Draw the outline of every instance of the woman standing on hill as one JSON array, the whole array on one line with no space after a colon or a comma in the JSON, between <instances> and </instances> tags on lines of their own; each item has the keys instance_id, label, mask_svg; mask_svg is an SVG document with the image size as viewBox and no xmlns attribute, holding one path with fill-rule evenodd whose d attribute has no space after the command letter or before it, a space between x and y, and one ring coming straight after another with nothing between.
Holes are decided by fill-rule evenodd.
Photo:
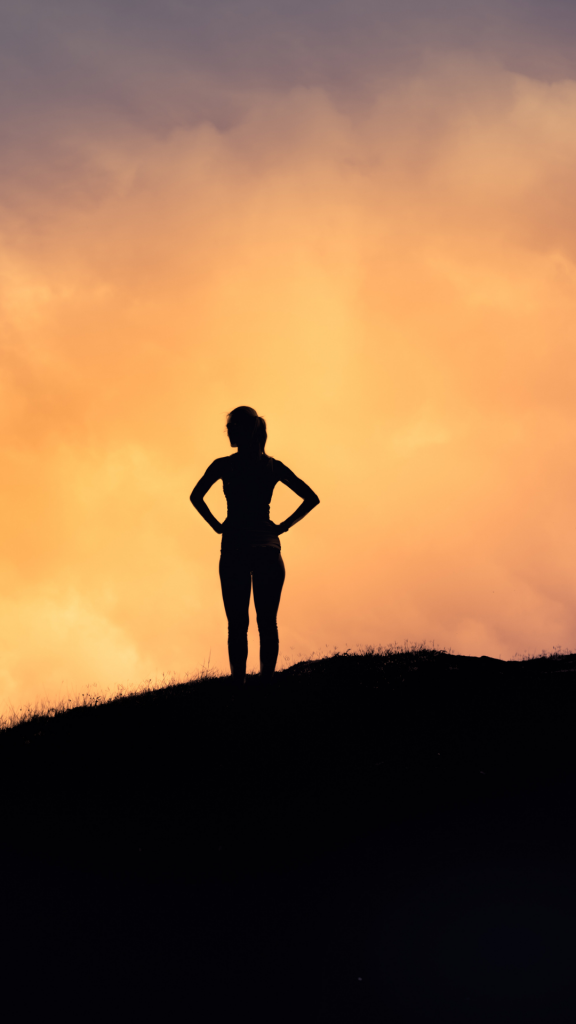
<instances>
[{"instance_id":1,"label":"woman standing on hill","mask_svg":"<svg viewBox=\"0 0 576 1024\"><path fill-rule=\"evenodd\" d=\"M248 643L249 606L252 583L260 638L260 676L270 680L275 670L279 644L276 618L285 576L279 537L311 511L319 502L318 495L281 462L265 454L267 434L265 421L250 407L240 406L227 415L227 431L231 447L238 449L237 453L214 461L192 491L190 500L200 514L216 532L222 535L220 575L224 604L228 622L228 648L232 678L245 682ZM278 526L271 522L269 507L275 485L280 480L304 500L298 509ZM228 509L227 518L222 524L214 517L204 500L204 496L216 481L222 479Z\"/></svg>"}]
</instances>

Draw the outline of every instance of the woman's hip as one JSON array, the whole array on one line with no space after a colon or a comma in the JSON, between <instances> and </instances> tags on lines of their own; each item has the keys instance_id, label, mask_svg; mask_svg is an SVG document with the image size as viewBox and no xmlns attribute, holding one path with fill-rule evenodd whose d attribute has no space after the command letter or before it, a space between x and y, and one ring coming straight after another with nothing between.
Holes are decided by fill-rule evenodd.
<instances>
[{"instance_id":1,"label":"woman's hip","mask_svg":"<svg viewBox=\"0 0 576 1024\"><path fill-rule=\"evenodd\" d=\"M284 565L280 547L273 545L257 545L249 543L227 543L223 542L221 547L220 564L221 569L240 572L245 571L254 572L278 569Z\"/></svg>"}]
</instances>

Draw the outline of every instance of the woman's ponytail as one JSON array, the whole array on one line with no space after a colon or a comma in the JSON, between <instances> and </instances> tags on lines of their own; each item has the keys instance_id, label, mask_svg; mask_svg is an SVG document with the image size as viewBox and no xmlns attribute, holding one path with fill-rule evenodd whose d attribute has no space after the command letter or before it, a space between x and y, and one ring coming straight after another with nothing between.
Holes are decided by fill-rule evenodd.
<instances>
[{"instance_id":1,"label":"woman's ponytail","mask_svg":"<svg viewBox=\"0 0 576 1024\"><path fill-rule=\"evenodd\" d=\"M258 416L257 418L257 424L255 430L255 440L258 446L260 456L265 454L265 447L267 439L267 432L266 423L264 419Z\"/></svg>"}]
</instances>

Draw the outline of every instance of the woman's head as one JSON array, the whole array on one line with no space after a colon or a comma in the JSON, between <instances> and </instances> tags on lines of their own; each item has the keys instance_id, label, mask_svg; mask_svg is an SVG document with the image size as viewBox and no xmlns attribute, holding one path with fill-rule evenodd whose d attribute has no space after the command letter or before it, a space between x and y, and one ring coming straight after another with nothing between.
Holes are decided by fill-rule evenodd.
<instances>
[{"instance_id":1,"label":"woman's head","mask_svg":"<svg viewBox=\"0 0 576 1024\"><path fill-rule=\"evenodd\" d=\"M253 408L241 405L230 412L227 417L227 430L231 446L238 447L257 455L263 455L267 438L266 424L263 418L259 416Z\"/></svg>"}]
</instances>

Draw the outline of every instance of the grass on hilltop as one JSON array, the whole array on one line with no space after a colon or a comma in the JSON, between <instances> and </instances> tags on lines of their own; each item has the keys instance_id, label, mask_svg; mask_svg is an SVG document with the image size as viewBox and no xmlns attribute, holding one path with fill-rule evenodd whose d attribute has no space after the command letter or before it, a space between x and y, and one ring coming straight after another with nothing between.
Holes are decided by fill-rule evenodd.
<instances>
[{"instance_id":1,"label":"grass on hilltop","mask_svg":"<svg viewBox=\"0 0 576 1024\"><path fill-rule=\"evenodd\" d=\"M252 1020L372 1024L376 1020L437 1022L573 1021L574 1009L562 1015L564 993L573 994L573 919L571 814L576 766L574 741L576 654L560 650L513 659L469 658L421 645L336 652L288 666L267 686L254 675L245 687L212 673L106 697L86 695L80 706L37 707L0 732L0 769L3 781L1 852L5 871L6 998L16 1000L12 1018L46 1015L47 1006L69 1020L229 1020L247 1010ZM500 987L518 991L519 998L499 1000Z\"/></svg>"},{"instance_id":2,"label":"grass on hilltop","mask_svg":"<svg viewBox=\"0 0 576 1024\"><path fill-rule=\"evenodd\" d=\"M574 769L573 716L576 655L560 651L506 662L488 658L469 658L420 645L337 653L292 665L277 674L271 685L252 677L241 687L226 676L200 675L192 681L116 694L107 700L87 697L80 706L36 709L0 733L0 762L5 785L4 834L13 846L92 865L97 870L224 872L316 855L322 849L383 828L401 817L491 797L535 785Z\"/></svg>"},{"instance_id":3,"label":"grass on hilltop","mask_svg":"<svg viewBox=\"0 0 576 1024\"><path fill-rule=\"evenodd\" d=\"M154 681L148 679L136 687L118 684L114 692L109 688L96 690L88 684L85 692L55 702L48 699L42 699L18 708L8 703L4 713L0 714L0 732L35 720L60 716L73 709L81 707L95 707L156 692L210 680L223 681L229 676L208 666L201 667L192 677L173 675ZM337 657L370 655L388 659L393 656L431 652L453 655L454 651L450 648L428 647L426 642L412 643L406 640L403 644L391 644L387 646L360 645L346 650L340 650L334 646L326 653L318 654L313 652L307 660L297 662L285 656L283 666L279 668L277 675L293 667ZM568 649L553 646L552 651L543 650L537 654L525 652L521 655L516 654L511 662L558 659L574 654ZM258 673L252 672L248 674L253 682Z\"/></svg>"},{"instance_id":4,"label":"grass on hilltop","mask_svg":"<svg viewBox=\"0 0 576 1024\"><path fill-rule=\"evenodd\" d=\"M93 686L87 685L85 692L55 702L47 698L16 708L10 704L6 704L6 711L0 715L0 731L42 718L52 718L78 707L93 707L114 702L122 699L140 696L151 692L167 690L175 686L187 685L208 680L224 680L229 675L211 668L209 662L190 677L173 674L167 678L163 673L162 680L146 680L136 687L118 684L114 692L109 688L95 690ZM402 646L394 644L387 647L360 646L354 649L355 654L369 653L388 654L409 650L413 651L426 649L426 643L409 645L407 641ZM328 653L317 654L313 651L307 661L315 661L338 655L349 655L353 650L339 651L334 645ZM284 655L282 667L277 672L284 671L298 662ZM247 674L252 678L258 674L253 671Z\"/></svg>"}]
</instances>

